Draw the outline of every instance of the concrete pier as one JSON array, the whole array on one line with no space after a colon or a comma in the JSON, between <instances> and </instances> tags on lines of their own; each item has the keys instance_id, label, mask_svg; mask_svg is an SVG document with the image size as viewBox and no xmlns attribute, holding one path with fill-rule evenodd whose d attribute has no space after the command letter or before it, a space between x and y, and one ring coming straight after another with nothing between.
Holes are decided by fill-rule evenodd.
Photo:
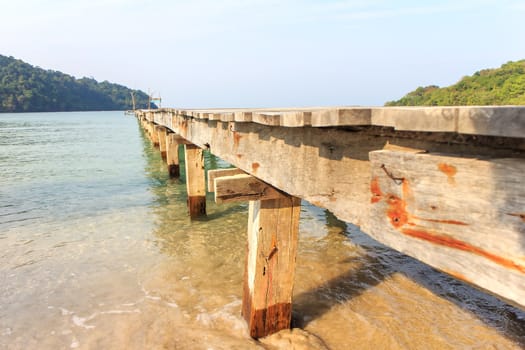
<instances>
[{"instance_id":1,"label":"concrete pier","mask_svg":"<svg viewBox=\"0 0 525 350\"><path fill-rule=\"evenodd\" d=\"M210 173L208 191L214 191L217 203L236 200L250 201L247 259L243 311L253 337L261 337L289 326L290 321L300 199L329 210L341 220L358 225L364 232L380 242L523 308L525 304L525 161L525 107L505 106L501 107L412 107L373 108L361 107L196 110L167 109L135 111L146 131L152 126L168 129L167 141L173 132L179 143L185 143L189 211L192 218L205 214L205 190L202 148L237 167L222 173ZM166 142L167 161L175 165L168 149L171 141ZM159 143L157 132L149 134L154 144Z\"/></svg>"}]
</instances>

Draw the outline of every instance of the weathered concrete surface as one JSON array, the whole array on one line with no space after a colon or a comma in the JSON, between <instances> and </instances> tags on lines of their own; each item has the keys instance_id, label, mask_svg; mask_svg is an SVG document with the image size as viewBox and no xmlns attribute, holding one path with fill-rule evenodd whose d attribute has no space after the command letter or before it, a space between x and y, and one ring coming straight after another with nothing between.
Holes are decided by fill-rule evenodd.
<instances>
[{"instance_id":1,"label":"weathered concrete surface","mask_svg":"<svg viewBox=\"0 0 525 350\"><path fill-rule=\"evenodd\" d=\"M282 191L328 209L340 219L360 226L374 238L446 272L490 291L518 305L525 306L525 261L525 234L523 182L525 168L525 107L373 108L326 108L271 110L166 110L137 112L140 116L171 129L182 137ZM396 227L388 216L397 199L405 200L405 206L392 211L404 219L402 226ZM410 195L399 192L408 185L412 190ZM439 156L449 156L440 168Z\"/></svg>"},{"instance_id":2,"label":"weathered concrete surface","mask_svg":"<svg viewBox=\"0 0 525 350\"><path fill-rule=\"evenodd\" d=\"M159 109L157 113L166 112L198 119L224 121L252 122L264 125L294 127L312 126L316 127L343 126L388 126L398 130L410 131L451 132L479 135L511 137L523 138L525 134L525 106L475 106L471 107L330 107L263 109L181 110L177 109Z\"/></svg>"},{"instance_id":3,"label":"weathered concrete surface","mask_svg":"<svg viewBox=\"0 0 525 350\"><path fill-rule=\"evenodd\" d=\"M366 232L384 244L421 260L464 281L477 285L509 300L525 300L525 258L523 254L525 245L525 188L521 174L525 174L525 162L512 159L477 159L394 151L377 151L370 154L372 172L370 217L362 228Z\"/></svg>"}]
</instances>

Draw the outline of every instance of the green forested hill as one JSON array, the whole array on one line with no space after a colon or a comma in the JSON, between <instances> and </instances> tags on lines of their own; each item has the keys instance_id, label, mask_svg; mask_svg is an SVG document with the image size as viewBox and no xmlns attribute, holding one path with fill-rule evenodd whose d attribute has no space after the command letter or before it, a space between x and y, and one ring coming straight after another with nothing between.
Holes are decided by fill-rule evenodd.
<instances>
[{"instance_id":1,"label":"green forested hill","mask_svg":"<svg viewBox=\"0 0 525 350\"><path fill-rule=\"evenodd\" d=\"M452 106L463 105L525 105L525 60L513 62L509 62L496 69L486 69L475 73L471 76L466 76L452 86L441 88L437 86L418 87L416 90L409 93L399 100L387 102L385 106L443 106L448 105Z\"/></svg>"},{"instance_id":2,"label":"green forested hill","mask_svg":"<svg viewBox=\"0 0 525 350\"><path fill-rule=\"evenodd\" d=\"M0 112L34 112L57 111L118 110L132 109L131 92L135 92L136 108L146 108L148 103L148 95L142 91L129 89L121 85L110 83L106 81L100 83L93 79L89 78L76 79L75 77L56 71L46 70L36 67L17 59L0 55Z\"/></svg>"}]
</instances>

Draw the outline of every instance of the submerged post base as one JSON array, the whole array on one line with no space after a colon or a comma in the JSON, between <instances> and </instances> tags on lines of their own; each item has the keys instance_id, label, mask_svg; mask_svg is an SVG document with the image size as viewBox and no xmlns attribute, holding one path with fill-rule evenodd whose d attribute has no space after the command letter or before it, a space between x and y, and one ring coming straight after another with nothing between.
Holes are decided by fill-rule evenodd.
<instances>
[{"instance_id":1,"label":"submerged post base","mask_svg":"<svg viewBox=\"0 0 525 350\"><path fill-rule=\"evenodd\" d=\"M179 164L169 164L168 166L169 176L172 178L176 178L180 177L180 169Z\"/></svg>"},{"instance_id":2,"label":"submerged post base","mask_svg":"<svg viewBox=\"0 0 525 350\"><path fill-rule=\"evenodd\" d=\"M195 218L206 215L206 197L204 196L189 196L188 199L188 207L189 213L191 218Z\"/></svg>"},{"instance_id":3,"label":"submerged post base","mask_svg":"<svg viewBox=\"0 0 525 350\"><path fill-rule=\"evenodd\" d=\"M248 229L248 254L245 275L242 314L248 324L250 335L254 338L260 338L290 327L292 311L292 297L298 238L298 232L300 209L300 198L284 195L281 198L257 201L250 201Z\"/></svg>"},{"instance_id":4,"label":"submerged post base","mask_svg":"<svg viewBox=\"0 0 525 350\"><path fill-rule=\"evenodd\" d=\"M167 133L165 139L166 137L166 160L168 167L170 177L174 178L178 178L180 176L179 161L179 152L178 152L180 141L179 143L180 137L173 133Z\"/></svg>"},{"instance_id":5,"label":"submerged post base","mask_svg":"<svg viewBox=\"0 0 525 350\"><path fill-rule=\"evenodd\" d=\"M186 181L188 200L188 209L191 218L195 218L206 214L206 191L205 174L203 150L197 146L192 144L185 144L185 159Z\"/></svg>"}]
</instances>

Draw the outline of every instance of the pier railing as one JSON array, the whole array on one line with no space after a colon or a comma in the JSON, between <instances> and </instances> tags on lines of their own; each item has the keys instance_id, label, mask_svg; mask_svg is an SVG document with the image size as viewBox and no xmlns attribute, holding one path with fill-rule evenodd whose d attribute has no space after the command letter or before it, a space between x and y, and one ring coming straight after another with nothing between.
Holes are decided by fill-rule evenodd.
<instances>
[{"instance_id":1,"label":"pier railing","mask_svg":"<svg viewBox=\"0 0 525 350\"><path fill-rule=\"evenodd\" d=\"M360 107L198 110L165 109L135 111L136 115L167 161L172 176L178 176L178 144L184 144L187 176L188 204L191 217L206 214L203 148L237 167L233 169L210 172L208 190L215 193L216 202L250 200L247 264L244 290L243 313L248 322L252 336L260 337L289 326L290 320L300 202L300 198L329 210L342 220L360 226L363 231L380 242L521 307L525 306L525 107L505 106L501 107L407 107L371 108Z\"/></svg>"}]
</instances>

